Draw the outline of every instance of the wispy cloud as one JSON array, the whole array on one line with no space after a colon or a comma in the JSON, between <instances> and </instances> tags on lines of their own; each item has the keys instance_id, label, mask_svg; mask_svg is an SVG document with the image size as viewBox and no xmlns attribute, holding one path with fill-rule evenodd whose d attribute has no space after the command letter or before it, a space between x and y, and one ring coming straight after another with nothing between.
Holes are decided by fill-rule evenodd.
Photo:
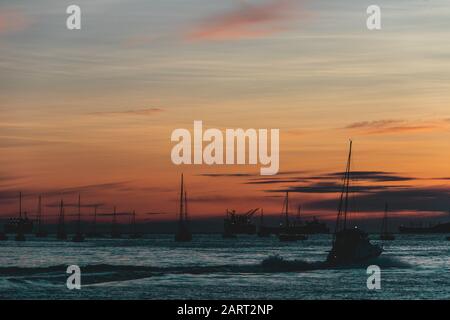
<instances>
[{"instance_id":1,"label":"wispy cloud","mask_svg":"<svg viewBox=\"0 0 450 320\"><path fill-rule=\"evenodd\" d=\"M201 173L203 174L199 174L199 176L216 178L229 177L260 177L260 173ZM302 173L304 173L304 171L281 171L277 173L277 176L287 176ZM266 178L254 178L251 180L266 180Z\"/></svg>"},{"instance_id":2,"label":"wispy cloud","mask_svg":"<svg viewBox=\"0 0 450 320\"><path fill-rule=\"evenodd\" d=\"M390 119L386 120L364 121L359 122L355 122L348 125L342 129L356 131L360 133L369 134L397 134L414 132L421 131L426 131L441 130L449 127L448 121L445 120L441 121L438 120L434 121L415 121L397 120Z\"/></svg>"},{"instance_id":3,"label":"wispy cloud","mask_svg":"<svg viewBox=\"0 0 450 320\"><path fill-rule=\"evenodd\" d=\"M153 108L135 109L120 111L110 111L94 112L90 114L92 115L105 116L120 116L122 115L127 116L125 115L134 116L149 116L163 112L163 109L159 108L151 107Z\"/></svg>"},{"instance_id":4,"label":"wispy cloud","mask_svg":"<svg viewBox=\"0 0 450 320\"><path fill-rule=\"evenodd\" d=\"M41 195L45 197L57 197L70 195L96 193L94 192L107 191L122 191L120 190L130 182L127 181L117 181L119 182L114 182L94 184L66 187L58 189L53 189L41 190L22 188L19 189L18 187L14 188L4 189L0 190L0 201L5 202L18 200L19 196L19 192L22 192L22 195L24 198L37 196L37 195Z\"/></svg>"},{"instance_id":5,"label":"wispy cloud","mask_svg":"<svg viewBox=\"0 0 450 320\"><path fill-rule=\"evenodd\" d=\"M342 184L335 182L319 182L315 183L311 183L306 185L298 186L292 186L285 188L278 189L272 190L267 190L267 192L287 192L287 191L295 193L311 193L315 194L330 193L338 193L342 191ZM382 186L370 185L351 185L348 190L353 193L357 193L372 192L386 189L391 187Z\"/></svg>"},{"instance_id":6,"label":"wispy cloud","mask_svg":"<svg viewBox=\"0 0 450 320\"><path fill-rule=\"evenodd\" d=\"M255 176L255 174L245 173L202 173L204 174L199 174L199 176L208 177L246 177Z\"/></svg>"},{"instance_id":7,"label":"wispy cloud","mask_svg":"<svg viewBox=\"0 0 450 320\"><path fill-rule=\"evenodd\" d=\"M401 211L432 212L448 212L449 206L450 187L441 187L417 188L409 188L387 189L353 196L353 201L360 212L374 212L381 211L385 202L388 203L392 212ZM325 199L309 203L308 206L317 209L332 210L337 208L337 199Z\"/></svg>"},{"instance_id":8,"label":"wispy cloud","mask_svg":"<svg viewBox=\"0 0 450 320\"><path fill-rule=\"evenodd\" d=\"M188 33L186 37L188 40L199 41L218 41L260 37L284 30L285 22L305 12L294 6L299 1L291 0L271 0L271 1L256 5L247 3L241 4L233 10L211 17Z\"/></svg>"},{"instance_id":9,"label":"wispy cloud","mask_svg":"<svg viewBox=\"0 0 450 320\"><path fill-rule=\"evenodd\" d=\"M296 177L280 177L276 176L272 177L256 178L248 179L247 184L263 185L278 184L304 183L306 184L318 181L329 183L331 181L340 181L345 173L341 172L332 172L317 175L315 176L309 176L311 175ZM417 178L402 175L391 172L379 171L353 171L350 176L353 180L369 182L386 182L409 181L416 180ZM314 187L310 190L320 190ZM326 185L322 185L321 187L328 186ZM296 191L300 192L301 188ZM286 192L286 189L282 190Z\"/></svg>"}]
</instances>

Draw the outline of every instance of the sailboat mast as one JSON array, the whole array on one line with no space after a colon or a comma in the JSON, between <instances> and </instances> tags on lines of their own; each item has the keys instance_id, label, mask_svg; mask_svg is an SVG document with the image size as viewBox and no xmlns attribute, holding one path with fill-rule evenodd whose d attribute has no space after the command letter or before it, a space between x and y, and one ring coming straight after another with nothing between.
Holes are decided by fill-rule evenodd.
<instances>
[{"instance_id":1,"label":"sailboat mast","mask_svg":"<svg viewBox=\"0 0 450 320\"><path fill-rule=\"evenodd\" d=\"M185 206L184 209L185 213L184 216L184 220L187 224L188 218L188 213L187 198L187 193L185 190L184 197L184 202Z\"/></svg>"},{"instance_id":2,"label":"sailboat mast","mask_svg":"<svg viewBox=\"0 0 450 320\"><path fill-rule=\"evenodd\" d=\"M39 195L38 200L38 228L40 232L41 229L41 218L42 212L41 199L41 195Z\"/></svg>"},{"instance_id":3,"label":"sailboat mast","mask_svg":"<svg viewBox=\"0 0 450 320\"><path fill-rule=\"evenodd\" d=\"M289 199L288 197L289 193L287 192L286 191L285 207L285 218L286 228L290 227L289 226L289 212L288 214L289 206Z\"/></svg>"},{"instance_id":4,"label":"sailboat mast","mask_svg":"<svg viewBox=\"0 0 450 320\"><path fill-rule=\"evenodd\" d=\"M183 220L183 216L184 208L183 209L184 203L184 198L183 200L184 194L184 188L183 173L181 176L180 197L180 207L179 216L180 224L181 224Z\"/></svg>"},{"instance_id":5,"label":"sailboat mast","mask_svg":"<svg viewBox=\"0 0 450 320\"><path fill-rule=\"evenodd\" d=\"M350 145L349 152L344 175L342 189L339 203L338 212L336 220L335 232L333 238L334 243L336 233L340 231L341 228L342 218L344 219L344 223L343 230L346 230L346 225L348 206L349 180L350 180L350 166L352 150L352 142L350 139Z\"/></svg>"},{"instance_id":6,"label":"sailboat mast","mask_svg":"<svg viewBox=\"0 0 450 320\"><path fill-rule=\"evenodd\" d=\"M19 218L22 218L22 192L19 192Z\"/></svg>"},{"instance_id":7,"label":"sailboat mast","mask_svg":"<svg viewBox=\"0 0 450 320\"><path fill-rule=\"evenodd\" d=\"M78 218L77 227L77 231L80 232L81 220L81 196L79 193L78 200Z\"/></svg>"},{"instance_id":8,"label":"sailboat mast","mask_svg":"<svg viewBox=\"0 0 450 320\"><path fill-rule=\"evenodd\" d=\"M59 225L59 232L62 233L64 232L64 206L63 201L61 198L60 204L60 208Z\"/></svg>"},{"instance_id":9,"label":"sailboat mast","mask_svg":"<svg viewBox=\"0 0 450 320\"><path fill-rule=\"evenodd\" d=\"M97 205L95 205L94 208L94 216L93 231L95 235L96 230L97 214Z\"/></svg>"},{"instance_id":10,"label":"sailboat mast","mask_svg":"<svg viewBox=\"0 0 450 320\"><path fill-rule=\"evenodd\" d=\"M349 198L349 191L350 179L351 165L352 145L352 140L350 140L350 146L348 159L347 168L347 182L345 194L345 200L344 219L344 230L346 229L347 223L348 206Z\"/></svg>"}]
</instances>

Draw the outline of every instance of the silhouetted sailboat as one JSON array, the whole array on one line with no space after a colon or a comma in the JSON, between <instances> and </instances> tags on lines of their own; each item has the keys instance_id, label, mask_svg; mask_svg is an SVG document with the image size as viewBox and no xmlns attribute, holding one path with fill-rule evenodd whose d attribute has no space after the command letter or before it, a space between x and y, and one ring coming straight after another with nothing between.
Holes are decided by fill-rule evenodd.
<instances>
[{"instance_id":1,"label":"silhouetted sailboat","mask_svg":"<svg viewBox=\"0 0 450 320\"><path fill-rule=\"evenodd\" d=\"M15 239L15 241L24 241L26 240L25 233L25 225L23 224L22 213L22 194L20 191L19 198L19 221L17 227ZM28 220L26 212L24 214L26 219Z\"/></svg>"},{"instance_id":2,"label":"silhouetted sailboat","mask_svg":"<svg viewBox=\"0 0 450 320\"><path fill-rule=\"evenodd\" d=\"M116 208L114 205L113 217L112 224L111 237L117 239L122 237L122 236L119 229L117 222L116 212Z\"/></svg>"},{"instance_id":3,"label":"silhouetted sailboat","mask_svg":"<svg viewBox=\"0 0 450 320\"><path fill-rule=\"evenodd\" d=\"M4 233L15 233L19 235L19 241L24 241L21 239L25 239L25 234L33 232L33 221L28 218L26 212L22 216L22 194L23 193L19 192L19 216L15 218L10 218L4 226Z\"/></svg>"},{"instance_id":4,"label":"silhouetted sailboat","mask_svg":"<svg viewBox=\"0 0 450 320\"><path fill-rule=\"evenodd\" d=\"M289 220L289 194L287 191L286 194L283 206L285 219L284 228L281 229L279 234L278 235L279 240L283 242L288 242L300 240L306 240L308 236L301 234L297 233L295 229L291 224Z\"/></svg>"},{"instance_id":5,"label":"silhouetted sailboat","mask_svg":"<svg viewBox=\"0 0 450 320\"><path fill-rule=\"evenodd\" d=\"M131 216L130 227L130 233L129 235L130 239L137 239L142 238L142 234L136 230L136 214L134 210L133 211Z\"/></svg>"},{"instance_id":6,"label":"silhouetted sailboat","mask_svg":"<svg viewBox=\"0 0 450 320\"><path fill-rule=\"evenodd\" d=\"M86 234L87 237L98 237L102 236L97 232L97 211L98 207L96 204L94 207L94 216L92 224L92 227L91 231Z\"/></svg>"},{"instance_id":7,"label":"silhouetted sailboat","mask_svg":"<svg viewBox=\"0 0 450 320\"><path fill-rule=\"evenodd\" d=\"M58 225L57 230L57 239L60 240L65 240L67 239L67 235L65 227L65 221L64 204L62 199L60 202L60 209Z\"/></svg>"},{"instance_id":8,"label":"silhouetted sailboat","mask_svg":"<svg viewBox=\"0 0 450 320\"><path fill-rule=\"evenodd\" d=\"M347 219L349 199L349 191L351 168L352 142L350 140L350 145L348 159L343 181L343 185L341 194L336 222L335 232L333 237L332 248L327 257L327 263L334 265L352 264L355 263L362 262L369 259L378 257L383 252L380 246L371 244L366 233L356 227L352 228L347 228Z\"/></svg>"},{"instance_id":9,"label":"silhouetted sailboat","mask_svg":"<svg viewBox=\"0 0 450 320\"><path fill-rule=\"evenodd\" d=\"M81 197L79 194L78 201L78 213L77 228L76 232L73 238L72 237L72 242L82 242L86 239L85 238L81 230Z\"/></svg>"},{"instance_id":10,"label":"silhouetted sailboat","mask_svg":"<svg viewBox=\"0 0 450 320\"><path fill-rule=\"evenodd\" d=\"M270 230L265 226L264 221L264 214L263 209L261 209L260 214L260 221L257 235L259 236L257 237L270 237Z\"/></svg>"},{"instance_id":11,"label":"silhouetted sailboat","mask_svg":"<svg viewBox=\"0 0 450 320\"><path fill-rule=\"evenodd\" d=\"M385 206L385 210L381 228L381 232L380 239L386 241L390 241L395 240L395 235L389 232L388 231L388 205L386 202Z\"/></svg>"},{"instance_id":12,"label":"silhouetted sailboat","mask_svg":"<svg viewBox=\"0 0 450 320\"><path fill-rule=\"evenodd\" d=\"M181 176L180 204L179 219L178 230L175 236L175 241L180 242L188 242L192 240L192 235L189 229L188 221L187 204L187 198L186 193L184 190L184 186L183 173Z\"/></svg>"},{"instance_id":13,"label":"silhouetted sailboat","mask_svg":"<svg viewBox=\"0 0 450 320\"><path fill-rule=\"evenodd\" d=\"M38 213L37 217L38 229L35 235L38 238L43 238L47 237L48 233L47 232L44 228L42 222L42 218L43 214L42 209L42 199L41 195L39 195L38 202Z\"/></svg>"}]
</instances>

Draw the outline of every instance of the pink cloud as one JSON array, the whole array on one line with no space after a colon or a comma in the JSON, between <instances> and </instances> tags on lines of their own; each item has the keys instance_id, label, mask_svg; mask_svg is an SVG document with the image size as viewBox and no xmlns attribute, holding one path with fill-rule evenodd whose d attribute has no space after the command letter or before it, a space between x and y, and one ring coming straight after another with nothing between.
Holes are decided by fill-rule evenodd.
<instances>
[{"instance_id":1,"label":"pink cloud","mask_svg":"<svg viewBox=\"0 0 450 320\"><path fill-rule=\"evenodd\" d=\"M20 31L24 29L29 25L29 21L23 13L22 11L15 9L0 9L0 34L3 34Z\"/></svg>"},{"instance_id":2,"label":"pink cloud","mask_svg":"<svg viewBox=\"0 0 450 320\"><path fill-rule=\"evenodd\" d=\"M271 1L256 5L252 4L244 4L231 11L211 17L188 33L185 38L192 41L218 41L261 37L285 30L286 21L291 20L294 16L298 16L299 9L293 6L299 1L291 0L269 0Z\"/></svg>"}]
</instances>

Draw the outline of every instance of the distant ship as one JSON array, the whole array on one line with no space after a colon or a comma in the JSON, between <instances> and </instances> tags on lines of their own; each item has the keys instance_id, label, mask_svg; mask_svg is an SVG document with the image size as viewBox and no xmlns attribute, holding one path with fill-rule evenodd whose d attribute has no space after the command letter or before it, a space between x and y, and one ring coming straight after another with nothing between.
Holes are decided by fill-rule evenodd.
<instances>
[{"instance_id":1,"label":"distant ship","mask_svg":"<svg viewBox=\"0 0 450 320\"><path fill-rule=\"evenodd\" d=\"M439 223L435 225L427 227L419 226L399 226L399 232L405 234L433 234L446 233L450 233L450 222L446 222L448 223Z\"/></svg>"},{"instance_id":2,"label":"distant ship","mask_svg":"<svg viewBox=\"0 0 450 320\"><path fill-rule=\"evenodd\" d=\"M25 211L22 215L22 194L20 191L19 196L19 216L16 218L10 218L4 226L4 232L7 233L12 233L21 234L20 239L24 238L24 234L28 234L33 232L33 221L28 218L26 213Z\"/></svg>"},{"instance_id":3,"label":"distant ship","mask_svg":"<svg viewBox=\"0 0 450 320\"><path fill-rule=\"evenodd\" d=\"M187 195L184 189L184 184L183 173L181 176L180 199L179 221L177 233L175 235L175 242L190 242L192 239L192 235L189 229L189 224L187 208Z\"/></svg>"},{"instance_id":4,"label":"distant ship","mask_svg":"<svg viewBox=\"0 0 450 320\"><path fill-rule=\"evenodd\" d=\"M395 238L394 234L389 232L388 229L388 206L386 202L385 207L384 215L383 217L381 229L380 239L386 241L390 241L395 240Z\"/></svg>"},{"instance_id":5,"label":"distant ship","mask_svg":"<svg viewBox=\"0 0 450 320\"><path fill-rule=\"evenodd\" d=\"M399 232L405 234L433 234L450 233L450 222L446 222L444 223L439 223L434 225L424 226L421 225L399 226Z\"/></svg>"},{"instance_id":6,"label":"distant ship","mask_svg":"<svg viewBox=\"0 0 450 320\"><path fill-rule=\"evenodd\" d=\"M351 228L347 228L347 219L349 199L349 191L351 168L352 142L350 140L350 145L349 152L342 190L340 198L339 207L336 222L335 232L333 236L332 248L327 257L327 263L331 265L343 265L363 262L380 256L383 250L380 246L372 244L369 239L367 233L357 227Z\"/></svg>"},{"instance_id":7,"label":"distant ship","mask_svg":"<svg viewBox=\"0 0 450 320\"><path fill-rule=\"evenodd\" d=\"M295 233L300 234L308 235L315 234L329 234L330 230L326 223L320 221L315 217L312 218L312 220L304 221L306 220L299 220L298 215L297 218L290 226L291 230L295 230ZM277 235L284 231L284 226L278 227L273 227L264 225L260 225L258 231L259 232L263 232L267 234L273 234Z\"/></svg>"},{"instance_id":8,"label":"distant ship","mask_svg":"<svg viewBox=\"0 0 450 320\"><path fill-rule=\"evenodd\" d=\"M256 233L256 225L252 221L252 217L260 208L256 208L248 211L248 212L241 214L238 213L234 210L226 210L226 217L224 220L224 229L223 238L231 238L238 234L246 234L251 235Z\"/></svg>"},{"instance_id":9,"label":"distant ship","mask_svg":"<svg viewBox=\"0 0 450 320\"><path fill-rule=\"evenodd\" d=\"M290 222L289 217L289 194L287 191L286 194L283 206L284 216L285 219L284 226L280 228L280 232L278 234L279 241L286 242L301 240L306 240L307 236L298 232L298 229Z\"/></svg>"}]
</instances>

